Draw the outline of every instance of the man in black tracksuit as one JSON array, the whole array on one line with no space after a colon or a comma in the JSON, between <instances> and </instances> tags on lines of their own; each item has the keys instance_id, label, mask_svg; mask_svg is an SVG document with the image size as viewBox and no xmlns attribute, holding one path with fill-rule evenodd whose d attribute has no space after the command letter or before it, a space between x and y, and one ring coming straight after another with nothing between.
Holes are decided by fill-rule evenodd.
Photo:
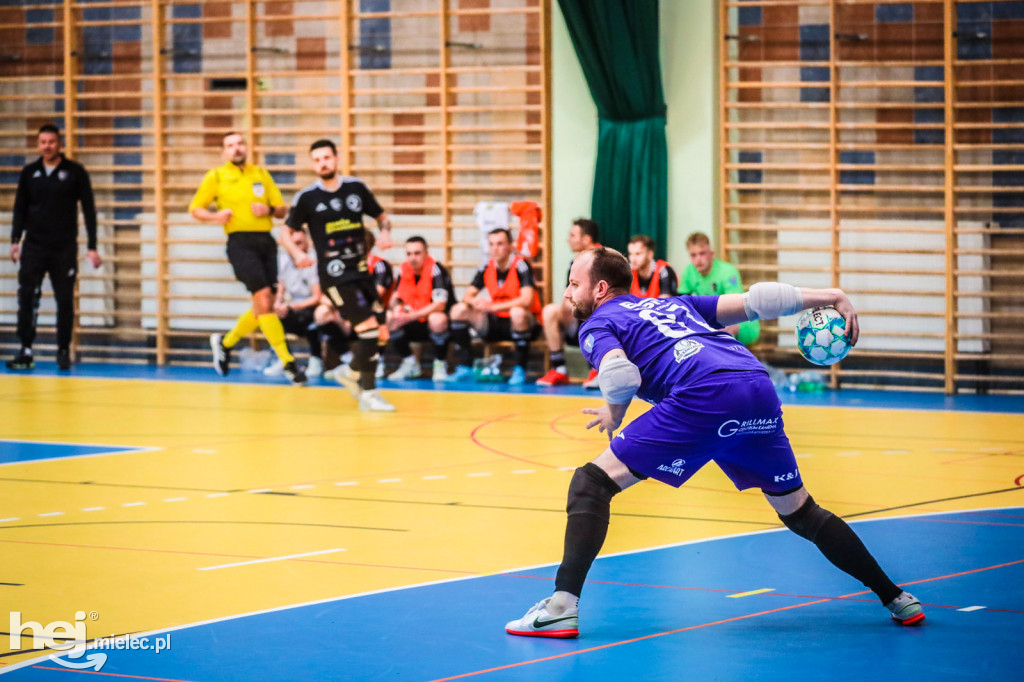
<instances>
[{"instance_id":1,"label":"man in black tracksuit","mask_svg":"<svg viewBox=\"0 0 1024 682\"><path fill-rule=\"evenodd\" d=\"M102 261L96 249L97 225L95 205L89 177L83 166L62 155L59 131L53 124L41 126L38 135L38 148L42 157L23 168L19 179L13 213L10 255L12 262L19 263L17 332L21 343L20 352L6 364L9 369L29 370L34 368L32 346L36 333L36 323L43 279L49 273L57 305L57 362L59 370L71 369L70 347L74 316L74 288L78 263L77 226L78 202L82 205L88 240L88 260L95 269ZM19 243L24 233L24 244Z\"/></svg>"}]
</instances>

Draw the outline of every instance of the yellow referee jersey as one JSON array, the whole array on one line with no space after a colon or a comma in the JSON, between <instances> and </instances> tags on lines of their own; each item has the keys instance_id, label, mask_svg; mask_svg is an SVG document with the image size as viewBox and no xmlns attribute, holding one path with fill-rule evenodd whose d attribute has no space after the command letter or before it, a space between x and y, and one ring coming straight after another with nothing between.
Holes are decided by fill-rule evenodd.
<instances>
[{"instance_id":1,"label":"yellow referee jersey","mask_svg":"<svg viewBox=\"0 0 1024 682\"><path fill-rule=\"evenodd\" d=\"M232 217L224 226L225 232L229 234L235 232L270 232L273 226L272 216L257 217L252 213L251 203L265 203L272 208L285 205L280 192L268 171L256 165L247 163L243 170L230 161L221 166L210 170L205 176L189 206L189 211L199 208L205 208L214 202L218 210L228 209L232 210Z\"/></svg>"}]
</instances>

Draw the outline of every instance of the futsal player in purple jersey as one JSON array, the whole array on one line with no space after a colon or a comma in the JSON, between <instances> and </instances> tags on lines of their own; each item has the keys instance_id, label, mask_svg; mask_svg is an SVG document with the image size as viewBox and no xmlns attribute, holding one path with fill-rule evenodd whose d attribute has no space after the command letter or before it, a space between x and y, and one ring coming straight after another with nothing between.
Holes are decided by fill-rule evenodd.
<instances>
[{"instance_id":1,"label":"futsal player in purple jersey","mask_svg":"<svg viewBox=\"0 0 1024 682\"><path fill-rule=\"evenodd\" d=\"M845 317L853 345L859 333L856 310L840 289L799 289L782 283L758 283L745 294L644 299L629 294L632 275L627 259L613 249L599 248L582 252L574 261L564 298L582 323L579 336L584 357L599 370L599 383L607 405L582 411L595 417L586 428L598 427L611 440L608 448L593 461L577 469L569 486L563 560L556 574L554 595L533 606L523 617L505 625L508 634L564 638L578 636L578 601L586 576L606 537L611 500L617 493L648 477L678 487L713 459L739 490L758 487L787 528L815 544L828 560L872 590L900 625L921 623L925 616L919 601L892 582L846 522L816 504L805 488L783 425L781 404L766 371L742 344L722 329L726 326L758 318L773 319L809 308L832 305ZM616 434L634 395L655 406Z\"/></svg>"}]
</instances>

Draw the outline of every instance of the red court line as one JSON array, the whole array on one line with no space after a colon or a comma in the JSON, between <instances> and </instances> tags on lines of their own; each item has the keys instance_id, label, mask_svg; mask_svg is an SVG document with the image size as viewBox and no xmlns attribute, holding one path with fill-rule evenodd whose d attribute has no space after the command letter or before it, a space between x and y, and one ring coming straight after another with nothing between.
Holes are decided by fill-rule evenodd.
<instances>
[{"instance_id":1,"label":"red court line","mask_svg":"<svg viewBox=\"0 0 1024 682\"><path fill-rule=\"evenodd\" d=\"M496 422L512 418L519 416L519 414L507 414L483 422L479 424L471 431L470 438L473 443L484 449L504 457L537 466L541 466L551 469L557 469L554 465L547 464L530 460L513 455L484 444L477 437L477 433L484 427Z\"/></svg>"},{"instance_id":2,"label":"red court line","mask_svg":"<svg viewBox=\"0 0 1024 682\"><path fill-rule=\"evenodd\" d=\"M589 648L542 658L519 662L493 668L466 673L449 677L436 679L430 682L444 682L522 666L600 650L702 628L741 620L768 614L830 601L832 600L828 598L819 600L797 604L726 619L644 636Z\"/></svg>"},{"instance_id":3,"label":"red court line","mask_svg":"<svg viewBox=\"0 0 1024 682\"><path fill-rule=\"evenodd\" d=\"M842 600L869 593L869 589L832 598L825 598L731 618L649 635L537 659L525 661L433 680L430 682L445 682L536 663L544 662L646 640L746 619L797 608L838 600ZM901 583L900 586L918 584L990 570L1023 563L1023 559L996 565L914 581Z\"/></svg>"},{"instance_id":4,"label":"red court line","mask_svg":"<svg viewBox=\"0 0 1024 682\"><path fill-rule=\"evenodd\" d=\"M557 416L549 422L549 427L554 433L567 439L600 445L604 439L600 438L584 438L567 433L558 428L557 423L566 417L582 414L576 411L573 411Z\"/></svg>"},{"instance_id":5,"label":"red court line","mask_svg":"<svg viewBox=\"0 0 1024 682\"><path fill-rule=\"evenodd\" d=\"M162 682L191 682L193 681L168 678L161 678L111 673L99 671L82 670L78 670L61 667L54 667L48 666L36 665L32 668L51 670L63 672L87 674L144 680L148 680Z\"/></svg>"}]
</instances>

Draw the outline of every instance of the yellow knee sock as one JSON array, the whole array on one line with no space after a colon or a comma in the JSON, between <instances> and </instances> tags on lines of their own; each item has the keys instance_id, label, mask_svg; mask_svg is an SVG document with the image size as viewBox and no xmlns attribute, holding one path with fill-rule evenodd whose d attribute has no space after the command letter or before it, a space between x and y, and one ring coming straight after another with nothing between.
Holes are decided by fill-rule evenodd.
<instances>
[{"instance_id":1,"label":"yellow knee sock","mask_svg":"<svg viewBox=\"0 0 1024 682\"><path fill-rule=\"evenodd\" d=\"M270 345L276 353L283 365L293 361L294 359L287 346L284 329L279 318L273 313L261 315L257 318L260 329Z\"/></svg>"},{"instance_id":2,"label":"yellow knee sock","mask_svg":"<svg viewBox=\"0 0 1024 682\"><path fill-rule=\"evenodd\" d=\"M241 340L260 326L254 313L249 309L239 317L235 325L222 339L222 343L225 348L231 348Z\"/></svg>"}]
</instances>

